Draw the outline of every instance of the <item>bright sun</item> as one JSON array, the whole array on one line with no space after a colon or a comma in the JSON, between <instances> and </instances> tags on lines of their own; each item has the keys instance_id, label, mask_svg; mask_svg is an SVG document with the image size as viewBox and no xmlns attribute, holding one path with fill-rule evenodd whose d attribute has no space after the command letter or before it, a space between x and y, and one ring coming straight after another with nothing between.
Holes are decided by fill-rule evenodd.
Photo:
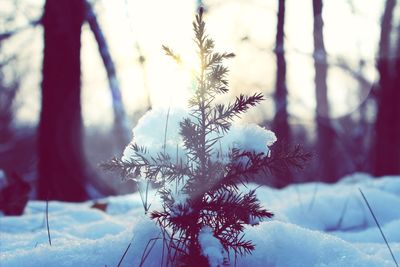
<instances>
[{"instance_id":1,"label":"bright sun","mask_svg":"<svg viewBox=\"0 0 400 267\"><path fill-rule=\"evenodd\" d=\"M154 77L149 81L150 93L153 106L164 106L168 107L173 106L186 106L188 98L192 95L195 85L195 79L196 71L198 68L198 61L195 54L192 50L192 53L184 53L180 54L181 60L183 60L179 64L169 57L170 56L163 55L159 58L150 62L147 67L149 77Z\"/></svg>"}]
</instances>

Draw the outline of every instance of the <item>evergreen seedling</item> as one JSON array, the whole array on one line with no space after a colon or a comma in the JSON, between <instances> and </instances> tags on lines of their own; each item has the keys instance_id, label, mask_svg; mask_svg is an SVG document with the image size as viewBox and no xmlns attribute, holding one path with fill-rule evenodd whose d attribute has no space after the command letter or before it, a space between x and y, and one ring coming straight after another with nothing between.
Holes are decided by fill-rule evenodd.
<instances>
[{"instance_id":1,"label":"evergreen seedling","mask_svg":"<svg viewBox=\"0 0 400 267\"><path fill-rule=\"evenodd\" d=\"M144 179L148 182L158 184L158 191L162 200L162 209L150 212L150 216L161 227L163 240L163 261L166 265L197 266L221 265L229 263L232 252L236 256L250 253L256 248L250 240L244 240L244 226L270 218L274 215L262 207L253 190L242 192L238 185L248 183L255 175L266 174L279 167L292 165L301 167L301 163L309 157L297 148L292 153L277 153L278 157L232 147L227 151L221 151L219 144L221 138L230 131L232 122L251 107L255 106L264 99L262 94L257 93L250 96L240 95L230 104L215 104L216 97L229 91L227 78L228 68L223 65L224 60L234 57L234 53L219 53L214 51L214 41L206 35L202 9L200 9L193 24L199 62L199 70L196 76L196 89L189 102L189 115L180 124L180 133L183 143L185 157L177 159L164 150L158 152L156 156L151 156L145 148L135 143L129 144L133 154L128 160L114 159L102 165L107 169L120 171L124 177L135 179ZM213 248L218 250L216 259L207 253L207 243L211 240L218 245ZM168 47L162 46L166 54L179 63L182 59Z\"/></svg>"}]
</instances>

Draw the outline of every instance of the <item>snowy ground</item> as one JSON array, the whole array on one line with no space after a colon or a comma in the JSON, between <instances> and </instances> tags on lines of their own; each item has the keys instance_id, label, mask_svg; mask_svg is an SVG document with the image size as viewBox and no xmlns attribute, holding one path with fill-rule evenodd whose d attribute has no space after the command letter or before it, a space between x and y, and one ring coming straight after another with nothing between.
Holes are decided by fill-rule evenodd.
<instances>
[{"instance_id":1,"label":"snowy ground","mask_svg":"<svg viewBox=\"0 0 400 267\"><path fill-rule=\"evenodd\" d=\"M256 250L252 255L238 259L236 266L395 266L390 254L359 191L359 187L364 192L396 257L400 262L400 177L383 177L375 180L366 175L357 174L347 177L335 185L313 183L288 187L282 190L260 187L257 192L264 206L275 213L274 219L255 226L249 226L245 231L247 238L253 240L256 245ZM159 237L159 231L152 221L146 217L138 194L116 197L111 197L101 201L108 203L106 212L99 209L90 208L93 203L74 204L55 202L49 202L49 223L52 245L49 244L45 221L46 202L31 201L26 208L24 215L20 217L0 217L0 266L117 266L128 244L133 241L121 266L138 266L148 240ZM157 242L147 258L144 266L160 266L161 243Z\"/></svg>"}]
</instances>

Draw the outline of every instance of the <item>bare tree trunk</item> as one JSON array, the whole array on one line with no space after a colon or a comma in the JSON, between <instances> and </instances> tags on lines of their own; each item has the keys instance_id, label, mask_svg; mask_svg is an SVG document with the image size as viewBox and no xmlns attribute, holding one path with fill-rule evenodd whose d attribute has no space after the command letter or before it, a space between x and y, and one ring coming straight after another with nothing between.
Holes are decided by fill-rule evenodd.
<instances>
[{"instance_id":1,"label":"bare tree trunk","mask_svg":"<svg viewBox=\"0 0 400 267\"><path fill-rule=\"evenodd\" d=\"M358 121L358 125L356 125L356 130L354 133L354 137L352 141L353 147L350 157L354 158L353 161L355 165L355 171L362 172L366 172L372 168L368 165L369 159L369 154L368 152L369 148L369 144L371 141L371 127L368 121L367 112L367 108L368 100L369 96L365 96L370 87L367 89L360 81L359 88L359 98L361 103L358 110L359 117ZM364 60L360 59L358 66L358 74L362 75L365 64Z\"/></svg>"},{"instance_id":2,"label":"bare tree trunk","mask_svg":"<svg viewBox=\"0 0 400 267\"><path fill-rule=\"evenodd\" d=\"M392 84L392 88L390 97L386 98L391 100L391 105L392 109L391 118L394 121L391 135L394 136L393 142L391 145L393 156L391 164L391 168L393 168L392 173L399 175L400 173L400 106L398 102L400 99L400 25L398 25L397 34L397 46L395 58L395 69L396 71L394 75L395 80Z\"/></svg>"},{"instance_id":3,"label":"bare tree trunk","mask_svg":"<svg viewBox=\"0 0 400 267\"><path fill-rule=\"evenodd\" d=\"M16 78L10 83L5 83L4 78L3 67L6 65L2 63L4 62L0 62L0 146L5 143L9 142L13 135L12 123L14 118L14 103L19 87L19 82ZM0 54L1 52L1 45L0 47Z\"/></svg>"},{"instance_id":4,"label":"bare tree trunk","mask_svg":"<svg viewBox=\"0 0 400 267\"><path fill-rule=\"evenodd\" d=\"M390 36L392 28L392 22L393 12L396 4L396 0L387 0L381 22L381 32L378 55L377 68L380 75L378 97L378 109L375 127L375 142L373 151L374 165L374 175L378 176L394 174L400 174L400 106L398 102L400 98L400 36L397 42L397 50L395 62L391 62L390 55Z\"/></svg>"},{"instance_id":5,"label":"bare tree trunk","mask_svg":"<svg viewBox=\"0 0 400 267\"><path fill-rule=\"evenodd\" d=\"M83 0L46 0L43 19L44 33L44 47L42 93L42 108L40 117L39 134L38 199L53 199L67 201L82 201L87 199L86 183L89 176L82 146L82 126L80 92L80 66L81 28L85 15L85 9Z\"/></svg>"},{"instance_id":6,"label":"bare tree trunk","mask_svg":"<svg viewBox=\"0 0 400 267\"><path fill-rule=\"evenodd\" d=\"M277 26L275 50L277 68L276 71L276 85L274 98L275 102L275 115L272 124L272 130L276 133L281 146L282 145L289 144L291 140L291 135L288 121L287 102L287 96L288 94L286 84L286 70L285 49L284 42L285 34L284 36L285 16L285 0L278 0ZM282 187L292 183L293 177L289 171L277 174L276 181L274 185L278 187Z\"/></svg>"},{"instance_id":7,"label":"bare tree trunk","mask_svg":"<svg viewBox=\"0 0 400 267\"><path fill-rule=\"evenodd\" d=\"M116 68L113 61L105 38L92 7L87 1L85 1L86 9L86 19L95 38L97 42L100 54L105 68L107 73L109 85L111 93L113 106L114 116L114 128L119 145L125 146L130 140L131 136L125 111L123 104L122 99L119 83L117 77Z\"/></svg>"},{"instance_id":8,"label":"bare tree trunk","mask_svg":"<svg viewBox=\"0 0 400 267\"><path fill-rule=\"evenodd\" d=\"M314 26L314 52L313 54L315 71L316 101L316 116L317 138L317 155L319 160L320 172L321 178L328 182L333 182L338 178L336 173L335 162L335 157L334 140L335 134L330 121L329 112L329 107L327 81L328 66L327 63L327 55L324 43L323 32L323 20L322 13L323 5L322 0L313 0Z\"/></svg>"},{"instance_id":9,"label":"bare tree trunk","mask_svg":"<svg viewBox=\"0 0 400 267\"><path fill-rule=\"evenodd\" d=\"M279 139L289 143L290 139L290 130L288 122L287 101L286 74L286 66L284 46L284 29L285 7L285 0L279 0L279 5L277 17L278 22L277 24L276 43L275 50L277 65L276 83L275 100L275 115L272 127Z\"/></svg>"}]
</instances>

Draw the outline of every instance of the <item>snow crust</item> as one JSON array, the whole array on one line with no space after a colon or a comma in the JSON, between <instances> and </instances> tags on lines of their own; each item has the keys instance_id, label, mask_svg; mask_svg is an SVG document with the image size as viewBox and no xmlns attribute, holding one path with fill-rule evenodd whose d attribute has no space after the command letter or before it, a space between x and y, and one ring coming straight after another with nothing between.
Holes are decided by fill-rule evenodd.
<instances>
[{"instance_id":1,"label":"snow crust","mask_svg":"<svg viewBox=\"0 0 400 267\"><path fill-rule=\"evenodd\" d=\"M265 207L275 213L274 219L245 228L245 238L253 241L257 248L253 254L237 259L237 266L361 266L394 266L394 263L374 221L359 193L359 188L363 191L376 215L398 261L400 260L400 177L383 177L375 179L365 174L354 174L333 185L314 183L295 185L279 190L261 186L257 191L258 196ZM145 215L139 194L131 194L126 196L110 197L100 201L108 204L105 211L92 208L92 202L77 204L54 202L49 202L49 223L52 245L49 245L45 221L45 202L30 201L22 217L0 217L0 262L2 267L33 266L117 266L127 246L132 243L120 266L139 266L146 247L148 253L144 266L160 266L162 249L161 234L159 228ZM204 229L199 238L204 254L210 259L210 263L215 266L221 265L224 256L221 252L219 241L213 235L211 229ZM231 255L230 261L233 266L235 258Z\"/></svg>"}]
</instances>

